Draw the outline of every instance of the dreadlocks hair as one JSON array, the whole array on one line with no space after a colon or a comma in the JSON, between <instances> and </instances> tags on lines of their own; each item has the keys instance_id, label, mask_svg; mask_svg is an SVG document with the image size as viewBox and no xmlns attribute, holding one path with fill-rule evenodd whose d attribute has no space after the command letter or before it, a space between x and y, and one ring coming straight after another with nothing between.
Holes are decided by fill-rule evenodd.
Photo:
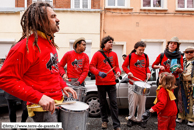
<instances>
[{"instance_id":1,"label":"dreadlocks hair","mask_svg":"<svg viewBox=\"0 0 194 130\"><path fill-rule=\"evenodd\" d=\"M175 80L176 82L174 75L170 73L166 72L164 72L160 74L160 79L159 80L162 86L166 89L172 90L173 89L177 87L176 85L175 87Z\"/></svg>"},{"instance_id":2,"label":"dreadlocks hair","mask_svg":"<svg viewBox=\"0 0 194 130\"><path fill-rule=\"evenodd\" d=\"M41 51L39 47L37 42L38 40L38 36L37 32L38 30L42 32L46 35L46 37L50 44L55 46L58 50L58 46L54 43L54 36L50 36L51 28L50 28L48 33L48 29L45 28L45 23L48 24L48 28L50 24L47 14L47 7L48 7L52 8L50 4L42 2L35 2L37 3L33 3L27 8L22 17L21 20L20 25L21 23L22 29L23 31L22 36L18 42L25 38L26 36L26 46L27 52L29 52L28 43L29 36L32 34L34 34L35 37L33 45L37 46L37 47L40 53ZM51 41L50 43L50 39L48 39L48 35L49 36L51 37Z\"/></svg>"}]
</instances>

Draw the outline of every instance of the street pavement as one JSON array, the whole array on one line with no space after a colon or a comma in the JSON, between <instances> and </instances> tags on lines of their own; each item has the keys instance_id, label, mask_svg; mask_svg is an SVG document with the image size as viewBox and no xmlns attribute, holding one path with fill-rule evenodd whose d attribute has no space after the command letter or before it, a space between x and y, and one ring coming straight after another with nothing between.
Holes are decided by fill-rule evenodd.
<instances>
[{"instance_id":1,"label":"street pavement","mask_svg":"<svg viewBox=\"0 0 194 130\"><path fill-rule=\"evenodd\" d=\"M128 126L127 128L127 120L125 119L126 115L127 117L128 111L127 109L120 109L119 112L119 119L121 123L121 130L157 130L157 116L156 114L152 115L152 116L149 120L146 128L143 128L137 124L129 128ZM87 125L87 130L101 130L101 118L99 117L97 118L88 118ZM8 109L7 107L4 107L0 108L0 126L2 122L9 122ZM177 123L176 128L176 130L194 130L194 127L188 127L186 123L180 124ZM21 120L21 115L22 113L21 106L19 106L15 109L17 109L17 122L20 122ZM106 130L113 130L112 121L110 117L109 118L108 129ZM27 122L33 122L33 121L30 117L29 119L28 117ZM0 128L1 130L1 126ZM28 130L30 130L29 128Z\"/></svg>"}]
</instances>

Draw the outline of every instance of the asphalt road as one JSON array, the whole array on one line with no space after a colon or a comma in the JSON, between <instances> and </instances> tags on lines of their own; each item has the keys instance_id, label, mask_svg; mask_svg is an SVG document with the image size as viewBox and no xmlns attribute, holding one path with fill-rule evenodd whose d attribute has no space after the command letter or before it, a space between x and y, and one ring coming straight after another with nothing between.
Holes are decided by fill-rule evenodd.
<instances>
[{"instance_id":1,"label":"asphalt road","mask_svg":"<svg viewBox=\"0 0 194 130\"><path fill-rule=\"evenodd\" d=\"M147 128L142 128L137 124L129 128L128 126L127 128L127 122L125 118L128 114L128 110L126 109L121 109L123 110L119 110L119 119L121 123L121 129L124 130L157 130L157 116L156 114L152 115L152 116L149 120L147 124ZM87 125L87 130L101 130L101 119L99 118L88 118ZM9 122L8 111L7 107L4 107L0 108L0 126L2 122ZM176 130L194 130L194 127L188 127L186 123L180 124L177 123L176 128ZM22 113L21 106L19 106L15 109L17 109L17 122L20 122L21 120L21 115ZM110 117L109 118L108 129L106 130L113 130L112 123L112 121ZM27 122L33 122L33 121L30 117L29 119L28 117ZM1 126L0 129L2 129Z\"/></svg>"}]
</instances>

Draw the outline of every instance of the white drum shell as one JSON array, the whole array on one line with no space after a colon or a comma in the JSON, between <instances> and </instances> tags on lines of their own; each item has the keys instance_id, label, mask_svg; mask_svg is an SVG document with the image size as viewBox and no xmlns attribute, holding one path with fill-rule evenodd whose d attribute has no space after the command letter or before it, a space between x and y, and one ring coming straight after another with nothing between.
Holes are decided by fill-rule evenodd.
<instances>
[{"instance_id":1,"label":"white drum shell","mask_svg":"<svg viewBox=\"0 0 194 130\"><path fill-rule=\"evenodd\" d=\"M76 103L68 105L61 105L60 112L59 121L63 123L62 124L63 130L86 130L87 128L86 122L87 124L88 110L89 106L85 103L77 101L76 102Z\"/></svg>"}]
</instances>

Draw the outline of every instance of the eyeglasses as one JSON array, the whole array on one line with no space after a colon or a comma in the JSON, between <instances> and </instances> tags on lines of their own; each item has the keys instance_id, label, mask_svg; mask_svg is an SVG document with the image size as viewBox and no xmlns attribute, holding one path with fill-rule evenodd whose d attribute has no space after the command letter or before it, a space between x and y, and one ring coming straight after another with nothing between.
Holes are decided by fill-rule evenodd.
<instances>
[{"instance_id":1,"label":"eyeglasses","mask_svg":"<svg viewBox=\"0 0 194 130\"><path fill-rule=\"evenodd\" d=\"M192 54L194 51L193 51L184 52L187 54L190 53Z\"/></svg>"}]
</instances>

